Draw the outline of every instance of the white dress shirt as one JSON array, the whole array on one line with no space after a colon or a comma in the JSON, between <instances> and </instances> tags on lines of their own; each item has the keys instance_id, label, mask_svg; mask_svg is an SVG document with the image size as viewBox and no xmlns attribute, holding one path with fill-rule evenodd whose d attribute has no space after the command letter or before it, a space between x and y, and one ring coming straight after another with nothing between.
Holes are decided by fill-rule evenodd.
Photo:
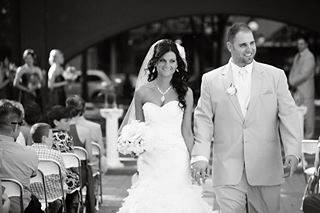
<instances>
[{"instance_id":1,"label":"white dress shirt","mask_svg":"<svg viewBox=\"0 0 320 213\"><path fill-rule=\"evenodd\" d=\"M236 93L240 106L243 116L244 117L245 117L248 107L250 99L251 93L251 84L252 74L253 62L243 67L239 67L239 66L233 63L232 58L230 58L228 66L230 66L231 72L232 70L233 79L233 83L235 86L237 92ZM191 159L191 163L202 160L207 162L209 161L206 157L202 156L193 156Z\"/></svg>"},{"instance_id":2,"label":"white dress shirt","mask_svg":"<svg viewBox=\"0 0 320 213\"><path fill-rule=\"evenodd\" d=\"M237 93L236 93L240 106L243 116L245 117L248 107L250 99L251 93L251 87L252 71L253 63L251 63L243 67L240 67L233 63L231 58L229 61L231 68L233 76L233 81L235 86L237 90Z\"/></svg>"}]
</instances>

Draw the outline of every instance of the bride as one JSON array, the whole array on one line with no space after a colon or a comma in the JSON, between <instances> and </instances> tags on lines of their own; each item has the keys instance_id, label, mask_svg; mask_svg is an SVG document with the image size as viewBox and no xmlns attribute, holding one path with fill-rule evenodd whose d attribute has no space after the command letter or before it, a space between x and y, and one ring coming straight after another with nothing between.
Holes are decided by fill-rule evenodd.
<instances>
[{"instance_id":1,"label":"bride","mask_svg":"<svg viewBox=\"0 0 320 213\"><path fill-rule=\"evenodd\" d=\"M128 191L129 195L124 199L123 206L120 208L119 213L204 213L212 212L209 206L201 197L202 188L192 184L190 170L190 154L193 144L193 136L191 122L193 107L193 97L192 90L186 85L187 75L184 48L170 40L160 40L151 46L142 66L140 70L137 82L136 90L133 103L130 107L122 125L133 119L144 121L147 126L147 142L152 147L140 155L137 162L139 175L138 179Z\"/></svg>"}]
</instances>

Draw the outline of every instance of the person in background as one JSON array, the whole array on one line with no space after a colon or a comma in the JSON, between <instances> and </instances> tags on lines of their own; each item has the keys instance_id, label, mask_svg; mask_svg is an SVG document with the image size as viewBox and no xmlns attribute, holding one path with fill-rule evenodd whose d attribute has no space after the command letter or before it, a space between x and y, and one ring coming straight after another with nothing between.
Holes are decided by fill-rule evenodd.
<instances>
[{"instance_id":1,"label":"person in background","mask_svg":"<svg viewBox=\"0 0 320 213\"><path fill-rule=\"evenodd\" d=\"M0 98L12 99L14 98L13 93L13 82L15 75L16 69L15 65L10 63L9 59L7 56L3 58L0 63Z\"/></svg>"},{"instance_id":2,"label":"person in background","mask_svg":"<svg viewBox=\"0 0 320 213\"><path fill-rule=\"evenodd\" d=\"M43 77L41 69L39 67L35 66L35 62L36 56L33 50L31 49L26 49L23 54L23 58L25 62L25 64L17 68L17 72L12 85L20 90L19 101L20 102L24 105L28 102L34 102L38 103L41 107L41 102L40 89L42 86Z\"/></svg>"},{"instance_id":3,"label":"person in background","mask_svg":"<svg viewBox=\"0 0 320 213\"><path fill-rule=\"evenodd\" d=\"M314 94L315 96L314 74L315 76L315 58L313 54L308 47L308 39L302 35L297 38L297 44L298 52L295 56L291 70L289 74L289 85L295 90L294 94L297 93L301 96L301 105L307 106L307 111L305 115L304 128L304 139L312 139L314 135L315 115Z\"/></svg>"},{"instance_id":4,"label":"person in background","mask_svg":"<svg viewBox=\"0 0 320 213\"><path fill-rule=\"evenodd\" d=\"M48 104L52 106L55 105L65 105L66 95L64 87L69 83L65 80L63 76L64 70L63 66L64 62L64 58L63 55L61 51L56 49L54 49L50 51L49 60L50 67L48 73L48 87L50 91L50 104Z\"/></svg>"},{"instance_id":5,"label":"person in background","mask_svg":"<svg viewBox=\"0 0 320 213\"><path fill-rule=\"evenodd\" d=\"M30 132L32 139L34 143L32 146L37 153L38 159L42 159L53 160L59 163L61 170L61 175L65 183L66 171L63 159L60 151L54 150L52 149L53 139L53 135L52 130L49 124L43 123L35 123L31 128ZM47 199L50 200L55 199L61 196L61 192L60 177L59 175L50 175L45 177L45 182L47 194ZM40 199L44 200L44 193L43 188L41 183L33 183L30 187L32 193ZM62 212L62 200L57 200L49 204L50 213L55 213Z\"/></svg>"}]
</instances>

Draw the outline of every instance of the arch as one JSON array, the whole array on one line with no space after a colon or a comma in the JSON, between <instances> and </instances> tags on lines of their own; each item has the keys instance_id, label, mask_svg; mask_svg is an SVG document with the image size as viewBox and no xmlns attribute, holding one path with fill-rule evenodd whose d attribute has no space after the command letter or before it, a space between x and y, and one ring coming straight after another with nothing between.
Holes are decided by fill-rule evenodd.
<instances>
[{"instance_id":1,"label":"arch","mask_svg":"<svg viewBox=\"0 0 320 213\"><path fill-rule=\"evenodd\" d=\"M62 49L67 59L84 49L104 39L115 35L121 32L155 21L172 17L201 14L241 14L254 17L256 16L279 21L299 26L318 32L320 32L320 14L317 7L319 1L315 0L310 0L302 6L300 1L284 0L265 0L261 1L251 0L173 0L160 0L156 1L144 0L135 1L131 0L97 0L93 1L81 0L57 0L53 1L45 0L35 0L31 3L28 1L20 1L21 49L32 47L37 50L39 56L46 62L47 60L48 51L53 48Z\"/></svg>"}]
</instances>

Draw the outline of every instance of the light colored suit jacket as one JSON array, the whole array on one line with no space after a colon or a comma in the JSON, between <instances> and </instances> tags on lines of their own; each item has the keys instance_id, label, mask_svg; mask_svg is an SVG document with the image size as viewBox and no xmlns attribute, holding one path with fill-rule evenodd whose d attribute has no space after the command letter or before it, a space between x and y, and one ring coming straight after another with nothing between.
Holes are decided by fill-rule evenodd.
<instances>
[{"instance_id":1,"label":"light colored suit jacket","mask_svg":"<svg viewBox=\"0 0 320 213\"><path fill-rule=\"evenodd\" d=\"M89 138L91 142L95 142L99 144L100 145L102 154L104 155L105 151L104 150L104 146L102 136L102 132L100 124L94 122L86 119L84 116L81 116L78 121L78 123L79 125L84 127L88 129L89 129L90 133Z\"/></svg>"},{"instance_id":2,"label":"light colored suit jacket","mask_svg":"<svg viewBox=\"0 0 320 213\"><path fill-rule=\"evenodd\" d=\"M283 165L281 155L280 135L283 142L284 148L286 155L301 155L301 150L300 143L302 139L298 113L295 103L289 91L286 77L283 71L272 66L260 63L254 61L252 75L251 96L246 117L243 117L236 94L227 93L226 91L233 82L232 72L229 64L216 69L203 75L201 87L201 95L194 113L194 122L195 144L192 152L192 156L206 156L209 160L210 154L210 145L213 138L213 185L232 185L240 183L244 168L246 173L249 185L277 185L282 182L283 170Z\"/></svg>"}]
</instances>

